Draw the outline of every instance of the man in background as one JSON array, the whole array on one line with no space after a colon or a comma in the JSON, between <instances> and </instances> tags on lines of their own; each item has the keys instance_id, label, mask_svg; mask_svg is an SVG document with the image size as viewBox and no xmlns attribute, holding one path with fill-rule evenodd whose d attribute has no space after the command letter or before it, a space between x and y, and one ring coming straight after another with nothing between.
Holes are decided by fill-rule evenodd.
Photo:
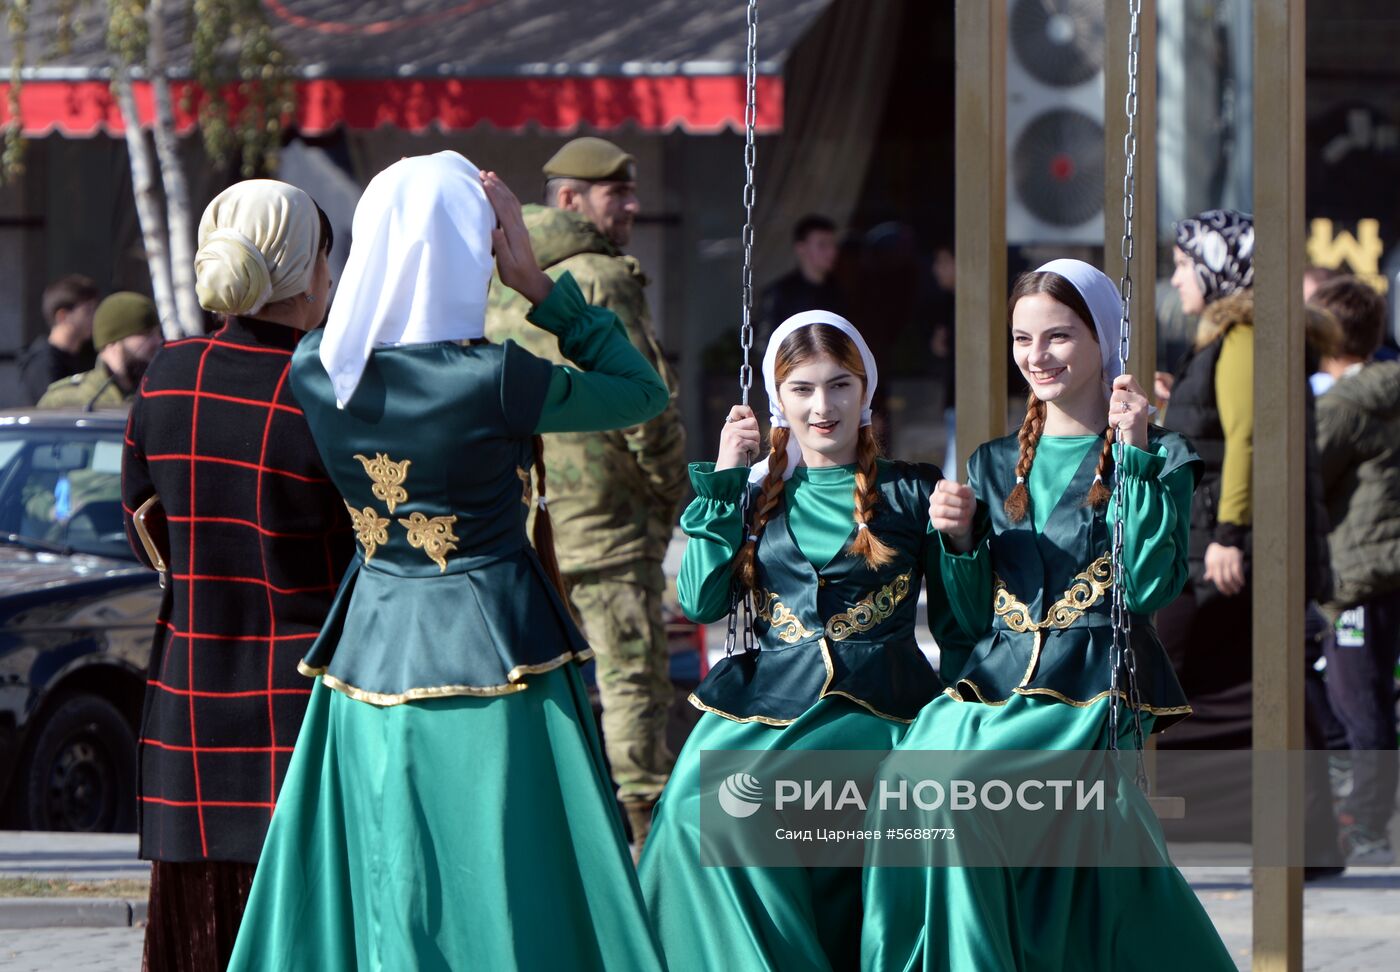
<instances>
[{"instance_id":1,"label":"man in background","mask_svg":"<svg viewBox=\"0 0 1400 972\"><path fill-rule=\"evenodd\" d=\"M92 316L91 333L98 358L92 369L57 381L48 388L36 404L40 408L57 408L70 407L88 410L123 406L134 395L148 366L163 343L156 306L151 299L135 292L119 292L104 299Z\"/></svg>"},{"instance_id":2,"label":"man in background","mask_svg":"<svg viewBox=\"0 0 1400 972\"><path fill-rule=\"evenodd\" d=\"M638 855L649 831L652 810L675 761L664 736L672 697L666 632L662 614L663 563L687 480L684 432L675 402L676 383L651 326L644 289L647 282L636 259L624 254L638 209L635 160L610 141L587 136L567 143L544 166L546 206L525 206L525 218L538 263L552 278L570 272L590 303L615 311L634 344L667 382L673 400L660 416L641 426L621 431L545 435L549 509L554 524L557 556L573 604L596 656L605 748ZM525 321L529 303L497 280L492 285L486 331L492 341L512 339L537 355L562 363L555 337Z\"/></svg>"},{"instance_id":3,"label":"man in background","mask_svg":"<svg viewBox=\"0 0 1400 972\"><path fill-rule=\"evenodd\" d=\"M768 286L762 295L760 317L762 328L759 345L789 316L808 310L826 310L848 317L844 301L832 277L838 254L835 223L827 217L817 214L809 214L798 221L793 232L793 251L798 265L794 269Z\"/></svg>"},{"instance_id":4,"label":"man in background","mask_svg":"<svg viewBox=\"0 0 1400 972\"><path fill-rule=\"evenodd\" d=\"M57 279L45 289L42 298L42 307L48 330L32 342L19 362L20 381L27 404L36 403L54 382L91 369L96 357L92 343L93 319L100 295L96 285L89 277L73 274Z\"/></svg>"}]
</instances>

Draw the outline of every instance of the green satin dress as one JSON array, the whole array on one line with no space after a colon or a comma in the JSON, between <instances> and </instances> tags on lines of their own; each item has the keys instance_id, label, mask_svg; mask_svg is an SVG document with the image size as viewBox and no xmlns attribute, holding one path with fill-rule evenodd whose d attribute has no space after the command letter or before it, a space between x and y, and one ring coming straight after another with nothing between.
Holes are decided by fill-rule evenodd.
<instances>
[{"instance_id":1,"label":"green satin dress","mask_svg":"<svg viewBox=\"0 0 1400 972\"><path fill-rule=\"evenodd\" d=\"M660 801L639 867L642 887L671 970L770 972L845 970L858 965L861 919L859 868L702 867L700 820L701 791L701 750L891 750L915 715L944 685L918 648L914 634L919 590L927 579L929 621L943 649L944 667L956 673L972 644L951 616L938 572L939 546L927 531L928 497L941 474L934 466L880 462L880 501L871 529L897 552L893 563L876 571L847 551L856 534L853 517L854 467L797 468L786 486L783 504L764 529L757 552L757 652L724 658L697 689L690 701L705 711L681 753ZM690 475L697 495L681 519L689 539L679 579L680 604L690 618L704 623L720 619L729 609L733 558L745 535L739 507L748 471L694 464Z\"/></svg>"},{"instance_id":2,"label":"green satin dress","mask_svg":"<svg viewBox=\"0 0 1400 972\"><path fill-rule=\"evenodd\" d=\"M578 666L590 653L526 538L534 432L630 427L660 412L668 392L609 311L588 306L567 274L531 315L585 371L551 365L513 345L434 343L374 349L353 399L340 410L318 354L320 333L306 336L293 360L292 383L326 467L352 514L360 546L323 629L301 665L317 681L264 847L230 967L237 972L292 970L658 970L665 966L640 893Z\"/></svg>"},{"instance_id":3,"label":"green satin dress","mask_svg":"<svg viewBox=\"0 0 1400 972\"><path fill-rule=\"evenodd\" d=\"M1114 512L1084 506L1104 440L1097 436L1042 437L1029 478L1032 516L1012 524L1002 506L1014 486L1019 445L1014 435L982 446L969 461L969 483L979 498L978 545L966 556L944 551L941 568L960 625L980 640L962 674L921 712L897 748L902 753L918 750L1106 750L1109 746L1109 673L1111 572L1106 569ZM1234 963L1197 898L1176 868L881 867L881 856L898 850L876 844L867 855L861 968L875 972L974 972L1157 969L1234 970ZM1126 448L1123 465L1126 595L1139 674L1144 732L1161 730L1190 711L1150 622L1150 613L1174 597L1186 579L1190 503L1200 464L1184 438L1153 427L1146 450ZM1117 789L1114 825L1144 836L1144 845L1166 860L1159 824L1141 792L1129 781ZM1120 749L1132 748L1131 720L1122 709ZM974 839L997 841L994 821ZM1111 840L1112 830L1085 839ZM1080 610L1056 611L1067 603Z\"/></svg>"}]
</instances>

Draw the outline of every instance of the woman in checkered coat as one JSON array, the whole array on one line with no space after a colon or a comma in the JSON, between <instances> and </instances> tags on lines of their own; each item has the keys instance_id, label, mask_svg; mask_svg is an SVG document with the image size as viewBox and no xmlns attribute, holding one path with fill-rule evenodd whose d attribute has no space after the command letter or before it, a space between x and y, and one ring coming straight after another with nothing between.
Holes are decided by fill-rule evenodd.
<instances>
[{"instance_id":1,"label":"woman in checkered coat","mask_svg":"<svg viewBox=\"0 0 1400 972\"><path fill-rule=\"evenodd\" d=\"M123 467L123 498L130 527L136 514L158 540L150 549L133 533L133 549L167 574L153 649L141 729L139 782L141 855L154 861L145 960L148 970L217 970L225 966L310 693L295 666L319 631L354 549L349 518L325 470L289 384L293 350L326 314L330 225L307 194L281 182L254 180L234 185L211 202L200 223L196 286L203 306L224 316L215 334L169 343L152 362L131 411Z\"/></svg>"},{"instance_id":2,"label":"woman in checkered coat","mask_svg":"<svg viewBox=\"0 0 1400 972\"><path fill-rule=\"evenodd\" d=\"M326 467L350 512L360 547L322 633L301 664L316 686L258 870L230 968L241 972L305 969L655 970L664 965L645 911L579 671L588 650L561 597L550 539L537 530L533 549L525 529L531 504L545 510L540 432L628 427L655 417L669 402L665 384L631 343L613 312L588 305L570 275L553 282L537 266L517 200L499 180L451 151L398 161L371 181L355 212L353 246L327 327L300 344L290 378ZM528 319L557 336L561 351L580 368L554 365L515 346L481 341L492 268L534 306Z\"/></svg>"}]
</instances>

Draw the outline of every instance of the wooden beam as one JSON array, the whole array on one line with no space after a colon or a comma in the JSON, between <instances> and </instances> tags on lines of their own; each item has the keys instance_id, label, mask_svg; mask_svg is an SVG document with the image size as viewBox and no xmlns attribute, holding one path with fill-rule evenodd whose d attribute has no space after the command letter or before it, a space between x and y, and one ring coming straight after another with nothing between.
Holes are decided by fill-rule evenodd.
<instances>
[{"instance_id":1,"label":"wooden beam","mask_svg":"<svg viewBox=\"0 0 1400 972\"><path fill-rule=\"evenodd\" d=\"M1132 284L1130 315L1132 330L1129 369L1150 396L1156 364L1155 286L1157 273L1157 0L1141 0L1139 23L1136 142L1134 171L1133 254L1130 268ZM1130 0L1106 0L1104 131L1105 135L1104 270L1117 284L1123 273L1122 238L1124 225L1126 105L1128 83Z\"/></svg>"},{"instance_id":2,"label":"wooden beam","mask_svg":"<svg viewBox=\"0 0 1400 972\"><path fill-rule=\"evenodd\" d=\"M1003 0L957 0L955 12L955 250L957 279L955 364L959 378L956 395L959 466L977 445L1006 433L1007 278L1006 261L1006 85L1007 5Z\"/></svg>"},{"instance_id":3,"label":"wooden beam","mask_svg":"<svg viewBox=\"0 0 1400 972\"><path fill-rule=\"evenodd\" d=\"M1253 742L1256 753L1303 749L1305 510L1304 322L1300 283L1304 266L1304 144L1305 0L1254 0L1254 104L1255 320L1262 323L1255 335L1253 505ZM1256 759L1253 787L1254 892L1253 968L1262 972L1299 972L1302 968L1302 867L1280 867L1278 862L1302 863L1303 791L1301 776L1283 771L1283 758Z\"/></svg>"}]
</instances>

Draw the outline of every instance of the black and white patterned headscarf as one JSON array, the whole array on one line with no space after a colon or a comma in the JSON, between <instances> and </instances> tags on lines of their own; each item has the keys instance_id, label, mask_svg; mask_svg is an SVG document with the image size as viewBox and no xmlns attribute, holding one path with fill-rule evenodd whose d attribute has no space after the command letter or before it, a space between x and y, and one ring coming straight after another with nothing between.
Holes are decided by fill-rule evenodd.
<instances>
[{"instance_id":1,"label":"black and white patterned headscarf","mask_svg":"<svg viewBox=\"0 0 1400 972\"><path fill-rule=\"evenodd\" d=\"M1252 257L1254 241L1253 216L1230 210L1212 209L1176 223L1176 245L1191 258L1204 300L1207 305L1225 296L1252 287L1253 279Z\"/></svg>"}]
</instances>

